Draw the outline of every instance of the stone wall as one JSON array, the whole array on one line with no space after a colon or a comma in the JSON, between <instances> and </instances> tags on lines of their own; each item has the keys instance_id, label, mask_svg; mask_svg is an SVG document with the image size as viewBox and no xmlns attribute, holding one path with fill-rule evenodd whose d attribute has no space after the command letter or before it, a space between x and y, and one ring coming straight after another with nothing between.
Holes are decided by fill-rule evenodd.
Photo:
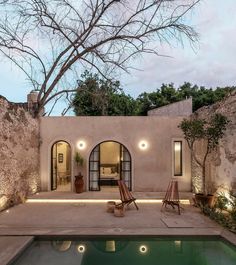
<instances>
[{"instance_id":1,"label":"stone wall","mask_svg":"<svg viewBox=\"0 0 236 265\"><path fill-rule=\"evenodd\" d=\"M207 167L207 174L208 182L215 182L217 188L219 186L224 186L228 188L235 188L236 180L236 91L230 95L223 100L214 104L210 106L204 107L200 109L193 114L198 117L206 119L215 113L220 113L226 116L230 121L225 132L224 136L220 142L219 146L209 157ZM199 169L194 163L193 170L193 181L199 181L199 175L201 174ZM203 147L199 144L198 149L199 155Z\"/></svg>"},{"instance_id":2,"label":"stone wall","mask_svg":"<svg viewBox=\"0 0 236 265\"><path fill-rule=\"evenodd\" d=\"M24 201L25 197L28 195L36 192L40 186L39 167L39 123L38 119L34 119L27 111L25 111L22 104L10 103L4 98L0 96L0 211L10 206Z\"/></svg>"}]
</instances>

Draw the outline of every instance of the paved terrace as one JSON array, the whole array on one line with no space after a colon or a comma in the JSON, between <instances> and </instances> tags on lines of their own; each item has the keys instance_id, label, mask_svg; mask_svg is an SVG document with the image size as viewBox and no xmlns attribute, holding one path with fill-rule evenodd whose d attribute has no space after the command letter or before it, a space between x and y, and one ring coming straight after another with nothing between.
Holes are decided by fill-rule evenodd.
<instances>
[{"instance_id":1,"label":"paved terrace","mask_svg":"<svg viewBox=\"0 0 236 265\"><path fill-rule=\"evenodd\" d=\"M0 213L0 257L1 265L8 263L16 253L24 248L29 243L33 240L33 236L62 236L66 235L81 236L115 236L126 235L130 236L141 235L164 236L211 235L222 236L236 245L236 235L224 230L224 229L201 213L199 209L184 201L183 208L179 216L176 210L169 208L161 213L161 200L156 200L164 197L164 193L133 193L137 200L139 210L137 211L134 206L130 206L126 211L124 217L116 217L111 213L106 213L106 200L112 199L116 200L120 197L118 191L111 192L85 192L80 194L61 192L54 192L40 193L34 196L27 202ZM191 193L181 193L180 198L185 200L191 198Z\"/></svg>"}]
</instances>

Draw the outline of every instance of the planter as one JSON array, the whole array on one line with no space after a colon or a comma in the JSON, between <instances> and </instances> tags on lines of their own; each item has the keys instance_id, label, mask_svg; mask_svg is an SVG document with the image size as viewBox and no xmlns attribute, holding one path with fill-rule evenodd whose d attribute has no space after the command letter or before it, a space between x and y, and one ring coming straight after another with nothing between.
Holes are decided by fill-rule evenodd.
<instances>
[{"instance_id":1,"label":"planter","mask_svg":"<svg viewBox=\"0 0 236 265\"><path fill-rule=\"evenodd\" d=\"M115 204L116 206L115 201L108 201L107 204L107 212L112 213L114 213L115 206Z\"/></svg>"},{"instance_id":2,"label":"planter","mask_svg":"<svg viewBox=\"0 0 236 265\"><path fill-rule=\"evenodd\" d=\"M84 182L83 177L81 174L77 176L75 176L75 180L74 185L75 183L75 189L76 193L82 193L84 188Z\"/></svg>"},{"instance_id":3,"label":"planter","mask_svg":"<svg viewBox=\"0 0 236 265\"><path fill-rule=\"evenodd\" d=\"M121 204L121 206L115 206L114 211L114 216L119 217L124 217L124 208Z\"/></svg>"},{"instance_id":4,"label":"planter","mask_svg":"<svg viewBox=\"0 0 236 265\"><path fill-rule=\"evenodd\" d=\"M215 199L214 195L208 194L209 195L199 194L195 194L195 199L197 204L200 205L204 206L208 205L211 209L214 205L214 197Z\"/></svg>"}]
</instances>

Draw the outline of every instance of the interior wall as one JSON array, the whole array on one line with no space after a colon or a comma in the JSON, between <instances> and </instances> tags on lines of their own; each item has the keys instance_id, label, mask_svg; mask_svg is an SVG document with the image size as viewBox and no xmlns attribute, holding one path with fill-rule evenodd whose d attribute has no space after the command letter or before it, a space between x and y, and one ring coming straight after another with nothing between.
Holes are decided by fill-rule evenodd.
<instances>
[{"instance_id":1,"label":"interior wall","mask_svg":"<svg viewBox=\"0 0 236 265\"><path fill-rule=\"evenodd\" d=\"M100 163L103 164L116 164L120 162L120 144L119 144L115 142L105 142L100 145Z\"/></svg>"},{"instance_id":2,"label":"interior wall","mask_svg":"<svg viewBox=\"0 0 236 265\"><path fill-rule=\"evenodd\" d=\"M69 147L67 143L63 142L58 142L57 145L57 165L58 173L69 173L70 169L68 161L68 152Z\"/></svg>"}]
</instances>

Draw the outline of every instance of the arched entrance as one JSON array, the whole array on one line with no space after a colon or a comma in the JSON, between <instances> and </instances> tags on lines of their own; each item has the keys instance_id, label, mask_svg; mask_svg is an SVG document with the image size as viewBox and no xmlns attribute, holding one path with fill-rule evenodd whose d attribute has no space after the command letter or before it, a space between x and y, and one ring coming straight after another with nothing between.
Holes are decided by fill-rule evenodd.
<instances>
[{"instance_id":1,"label":"arched entrance","mask_svg":"<svg viewBox=\"0 0 236 265\"><path fill-rule=\"evenodd\" d=\"M64 191L71 191L71 148L69 144L67 142L63 141L57 141L57 142L53 144L51 151L51 190Z\"/></svg>"},{"instance_id":2,"label":"arched entrance","mask_svg":"<svg viewBox=\"0 0 236 265\"><path fill-rule=\"evenodd\" d=\"M132 181L131 174L131 156L127 148L123 145L117 142L113 141L106 141L97 145L92 151L89 158L89 191L97 191L101 190L101 187L106 186L113 186L111 187L117 186L117 180L123 179L130 191L132 186L131 179Z\"/></svg>"}]
</instances>

